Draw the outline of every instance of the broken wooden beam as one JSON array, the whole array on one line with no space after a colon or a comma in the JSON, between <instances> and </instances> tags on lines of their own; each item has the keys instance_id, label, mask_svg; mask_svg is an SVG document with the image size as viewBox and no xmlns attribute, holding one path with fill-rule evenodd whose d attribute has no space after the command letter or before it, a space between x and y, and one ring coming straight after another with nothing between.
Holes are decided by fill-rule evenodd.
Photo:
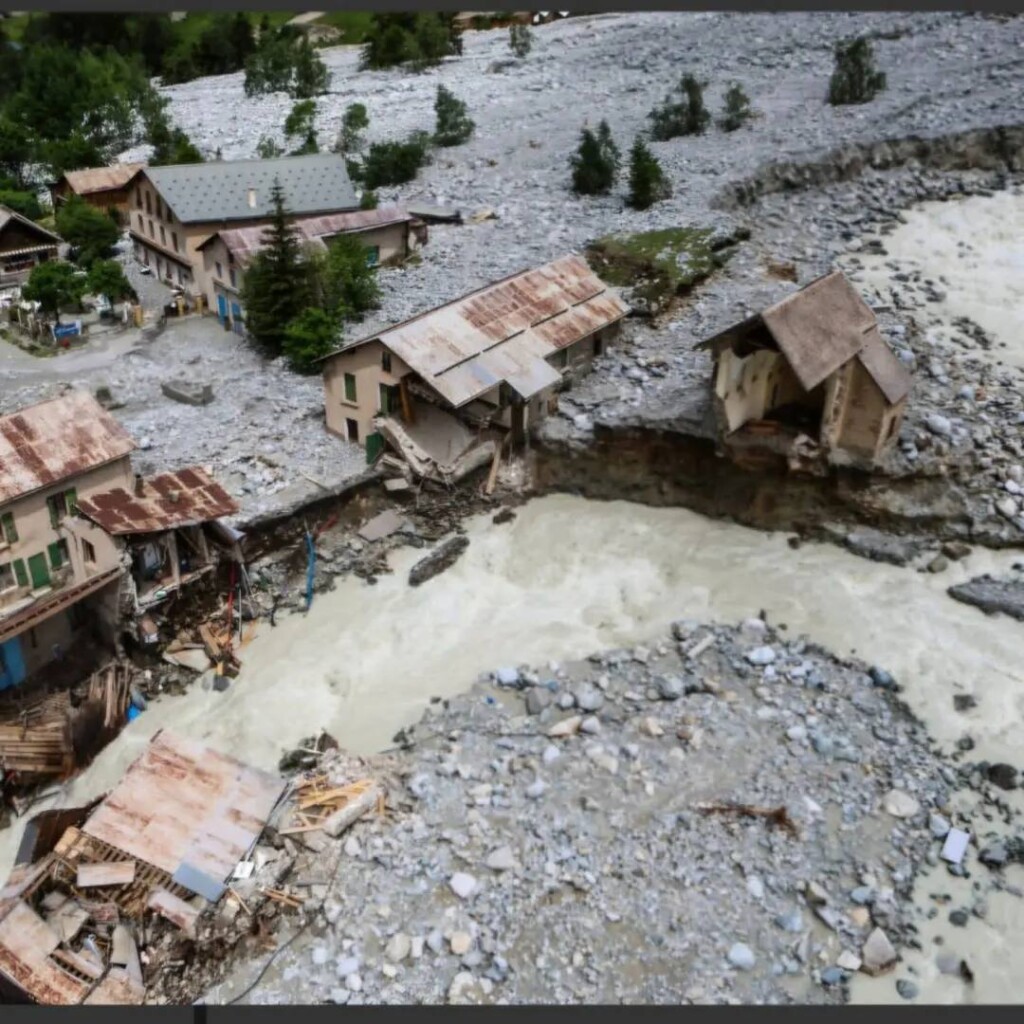
<instances>
[{"instance_id":1,"label":"broken wooden beam","mask_svg":"<svg viewBox=\"0 0 1024 1024\"><path fill-rule=\"evenodd\" d=\"M136 863L132 861L119 861L121 862L79 863L76 883L79 888L129 885L134 881L136 872Z\"/></svg>"},{"instance_id":2,"label":"broken wooden beam","mask_svg":"<svg viewBox=\"0 0 1024 1024\"><path fill-rule=\"evenodd\" d=\"M163 887L159 887L153 890L147 902L147 908L157 913L176 926L186 935L191 938L196 938L196 924L199 914L198 910Z\"/></svg>"}]
</instances>

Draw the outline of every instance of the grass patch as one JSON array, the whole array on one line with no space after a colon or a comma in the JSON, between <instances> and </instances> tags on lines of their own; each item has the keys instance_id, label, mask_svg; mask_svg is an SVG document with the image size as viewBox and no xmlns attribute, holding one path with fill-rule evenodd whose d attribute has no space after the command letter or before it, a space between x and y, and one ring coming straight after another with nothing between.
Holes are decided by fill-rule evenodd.
<instances>
[{"instance_id":1,"label":"grass patch","mask_svg":"<svg viewBox=\"0 0 1024 1024\"><path fill-rule=\"evenodd\" d=\"M373 13L369 12L345 11L336 11L325 14L316 20L315 24L329 26L339 31L341 37L336 41L341 44L360 44L364 42L372 26Z\"/></svg>"},{"instance_id":2,"label":"grass patch","mask_svg":"<svg viewBox=\"0 0 1024 1024\"><path fill-rule=\"evenodd\" d=\"M629 300L638 312L654 315L665 310L675 297L684 295L726 261L737 238L722 236L707 228L670 228L629 235L610 235L596 240L587 247L586 256L594 271L607 282L619 287L633 289Z\"/></svg>"},{"instance_id":3,"label":"grass patch","mask_svg":"<svg viewBox=\"0 0 1024 1024\"><path fill-rule=\"evenodd\" d=\"M184 18L174 24L175 45L190 47L197 41L204 31L212 25L217 12L188 12ZM267 12L266 16L272 28L276 28L290 20L295 16L295 12ZM262 12L253 13L249 11L247 15L254 29L258 29L264 16Z\"/></svg>"}]
</instances>

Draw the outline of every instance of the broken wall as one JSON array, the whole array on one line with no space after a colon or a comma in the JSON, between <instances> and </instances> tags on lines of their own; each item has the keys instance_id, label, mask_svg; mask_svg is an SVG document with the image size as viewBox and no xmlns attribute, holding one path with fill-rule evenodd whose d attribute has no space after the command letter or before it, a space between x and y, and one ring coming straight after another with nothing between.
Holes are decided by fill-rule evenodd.
<instances>
[{"instance_id":1,"label":"broken wall","mask_svg":"<svg viewBox=\"0 0 1024 1024\"><path fill-rule=\"evenodd\" d=\"M848 382L835 441L836 446L866 458L874 458L885 444L897 435L905 402L901 402L896 406L890 406L881 390L859 360L853 359L848 372Z\"/></svg>"},{"instance_id":2,"label":"broken wall","mask_svg":"<svg viewBox=\"0 0 1024 1024\"><path fill-rule=\"evenodd\" d=\"M350 441L347 420L355 421L358 433L358 443L365 444L366 437L373 432L373 419L380 414L380 385L397 386L400 380L412 371L398 356L388 352L380 341L374 340L349 351L339 353L325 361L323 369L326 426L329 431ZM355 401L346 397L345 374L351 374L355 379ZM384 354L390 355L390 372L383 369Z\"/></svg>"}]
</instances>

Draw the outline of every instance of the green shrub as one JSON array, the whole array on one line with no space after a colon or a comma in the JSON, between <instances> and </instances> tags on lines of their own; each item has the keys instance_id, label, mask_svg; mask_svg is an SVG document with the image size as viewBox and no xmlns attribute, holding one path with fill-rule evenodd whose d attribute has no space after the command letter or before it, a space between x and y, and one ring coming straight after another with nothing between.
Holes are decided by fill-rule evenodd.
<instances>
[{"instance_id":1,"label":"green shrub","mask_svg":"<svg viewBox=\"0 0 1024 1024\"><path fill-rule=\"evenodd\" d=\"M656 202L669 197L672 192L660 164L639 136L635 141L630 154L630 168L628 204L636 209L647 209Z\"/></svg>"},{"instance_id":2,"label":"green shrub","mask_svg":"<svg viewBox=\"0 0 1024 1024\"><path fill-rule=\"evenodd\" d=\"M651 138L662 142L680 136L704 133L711 119L703 100L703 85L693 75L687 74L682 77L674 95L668 95L661 106L651 110L647 117L651 122Z\"/></svg>"},{"instance_id":3,"label":"green shrub","mask_svg":"<svg viewBox=\"0 0 1024 1024\"><path fill-rule=\"evenodd\" d=\"M863 104L872 100L877 93L885 89L887 84L886 75L875 68L873 49L870 41L862 37L837 44L835 50L835 68L829 83L828 102L833 105Z\"/></svg>"},{"instance_id":4,"label":"green shrub","mask_svg":"<svg viewBox=\"0 0 1024 1024\"><path fill-rule=\"evenodd\" d=\"M725 95L723 115L719 122L720 127L727 132L738 130L752 116L749 97L738 83L732 83Z\"/></svg>"},{"instance_id":5,"label":"green shrub","mask_svg":"<svg viewBox=\"0 0 1024 1024\"><path fill-rule=\"evenodd\" d=\"M606 121L601 120L596 133L587 128L582 129L579 147L570 159L572 175L572 190L578 194L595 195L609 193L616 182L620 165L620 154L611 136L610 129Z\"/></svg>"},{"instance_id":6,"label":"green shrub","mask_svg":"<svg viewBox=\"0 0 1024 1024\"><path fill-rule=\"evenodd\" d=\"M359 174L366 188L373 190L383 186L397 185L413 180L420 169L428 160L428 146L429 138L425 132L417 132L404 141L372 143Z\"/></svg>"},{"instance_id":7,"label":"green shrub","mask_svg":"<svg viewBox=\"0 0 1024 1024\"><path fill-rule=\"evenodd\" d=\"M341 343L341 322L337 315L319 307L307 307L288 324L284 334L282 352L295 372L307 374L315 373L319 370L318 360L334 351Z\"/></svg>"},{"instance_id":8,"label":"green shrub","mask_svg":"<svg viewBox=\"0 0 1024 1024\"><path fill-rule=\"evenodd\" d=\"M443 147L450 147L465 143L473 133L476 124L468 116L465 102L460 100L442 85L438 85L435 103L436 125L433 140L436 145Z\"/></svg>"}]
</instances>

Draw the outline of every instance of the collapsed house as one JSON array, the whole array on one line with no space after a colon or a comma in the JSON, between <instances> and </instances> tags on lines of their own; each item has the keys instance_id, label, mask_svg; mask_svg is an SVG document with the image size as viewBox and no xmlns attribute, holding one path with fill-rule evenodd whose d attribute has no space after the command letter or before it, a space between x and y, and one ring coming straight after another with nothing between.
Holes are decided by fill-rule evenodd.
<instances>
[{"instance_id":1,"label":"collapsed house","mask_svg":"<svg viewBox=\"0 0 1024 1024\"><path fill-rule=\"evenodd\" d=\"M146 973L160 971L156 940L161 930L174 932L185 942L194 942L209 911L227 891L231 876L256 846L267 821L282 798L287 784L280 777L255 769L183 737L159 731L107 797L87 807L48 812L28 823L13 873L0 893L0 1002L31 1002L50 1005L141 1004L146 992ZM142 942L154 952L139 956Z\"/></svg>"},{"instance_id":2,"label":"collapsed house","mask_svg":"<svg viewBox=\"0 0 1024 1024\"><path fill-rule=\"evenodd\" d=\"M137 475L130 490L122 486L94 494L78 502L79 519L68 524L68 530L82 542L111 544L122 559L129 562L128 585L124 588L127 612L137 616L168 599L182 587L213 571L226 538L218 520L239 513L239 506L217 482L200 467L192 467L146 479Z\"/></svg>"},{"instance_id":3,"label":"collapsed house","mask_svg":"<svg viewBox=\"0 0 1024 1024\"><path fill-rule=\"evenodd\" d=\"M840 271L820 277L774 305L697 345L713 355L712 400L717 434L721 445L739 460L778 456L786 457L793 467L820 468L829 463L871 467L898 438L912 379L881 336L874 313Z\"/></svg>"},{"instance_id":4,"label":"collapsed house","mask_svg":"<svg viewBox=\"0 0 1024 1024\"><path fill-rule=\"evenodd\" d=\"M485 460L509 436L515 445L524 442L529 427L557 408L557 392L571 376L583 372L616 336L629 308L576 256L568 256L533 270L519 273L350 344L322 359L327 429L352 442L365 443L368 461L373 461L388 443L419 474L454 478Z\"/></svg>"}]
</instances>

